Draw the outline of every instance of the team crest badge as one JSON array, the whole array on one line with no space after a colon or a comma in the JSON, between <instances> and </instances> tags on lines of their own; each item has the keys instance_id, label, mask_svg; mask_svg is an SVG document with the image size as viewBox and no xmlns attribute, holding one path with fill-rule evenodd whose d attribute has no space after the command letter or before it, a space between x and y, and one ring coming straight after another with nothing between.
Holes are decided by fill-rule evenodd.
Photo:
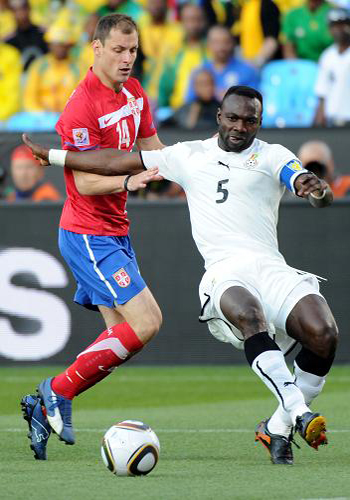
<instances>
[{"instance_id":1,"label":"team crest badge","mask_svg":"<svg viewBox=\"0 0 350 500\"><path fill-rule=\"evenodd\" d=\"M79 129L74 129L72 130L74 143L75 146L85 146L90 144L88 129L86 128L77 128Z\"/></svg>"},{"instance_id":2,"label":"team crest badge","mask_svg":"<svg viewBox=\"0 0 350 500\"><path fill-rule=\"evenodd\" d=\"M258 162L257 159L259 155L258 153L253 153L250 157L244 164L245 167L249 169L251 169L257 166Z\"/></svg>"},{"instance_id":3,"label":"team crest badge","mask_svg":"<svg viewBox=\"0 0 350 500\"><path fill-rule=\"evenodd\" d=\"M127 99L130 110L133 115L137 116L140 114L140 110L137 103L136 99L133 97Z\"/></svg>"},{"instance_id":4,"label":"team crest badge","mask_svg":"<svg viewBox=\"0 0 350 500\"><path fill-rule=\"evenodd\" d=\"M125 288L129 286L131 282L130 276L128 274L125 270L124 268L120 268L118 271L113 274L113 277L119 286Z\"/></svg>"}]
</instances>

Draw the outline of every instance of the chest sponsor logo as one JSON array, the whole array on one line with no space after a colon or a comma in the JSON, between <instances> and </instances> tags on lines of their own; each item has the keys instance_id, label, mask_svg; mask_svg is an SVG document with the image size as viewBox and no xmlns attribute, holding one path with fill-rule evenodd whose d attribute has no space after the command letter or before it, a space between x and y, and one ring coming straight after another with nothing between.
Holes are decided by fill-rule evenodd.
<instances>
[{"instance_id":1,"label":"chest sponsor logo","mask_svg":"<svg viewBox=\"0 0 350 500\"><path fill-rule=\"evenodd\" d=\"M290 161L284 166L286 167L293 171L297 172L302 170L303 168L300 161L299 161L295 159Z\"/></svg>"},{"instance_id":2,"label":"chest sponsor logo","mask_svg":"<svg viewBox=\"0 0 350 500\"><path fill-rule=\"evenodd\" d=\"M249 158L249 159L245 161L244 166L246 168L250 169L255 168L258 164L258 158L259 154L257 153L253 153Z\"/></svg>"},{"instance_id":3,"label":"chest sponsor logo","mask_svg":"<svg viewBox=\"0 0 350 500\"><path fill-rule=\"evenodd\" d=\"M118 286L125 288L129 286L131 282L131 279L127 272L126 272L124 268L120 268L118 271L113 274L113 277L116 282L117 282Z\"/></svg>"},{"instance_id":4,"label":"chest sponsor logo","mask_svg":"<svg viewBox=\"0 0 350 500\"><path fill-rule=\"evenodd\" d=\"M89 133L87 128L79 128L77 129L73 129L72 132L74 144L76 146L82 146L89 145L90 143L89 137Z\"/></svg>"}]
</instances>

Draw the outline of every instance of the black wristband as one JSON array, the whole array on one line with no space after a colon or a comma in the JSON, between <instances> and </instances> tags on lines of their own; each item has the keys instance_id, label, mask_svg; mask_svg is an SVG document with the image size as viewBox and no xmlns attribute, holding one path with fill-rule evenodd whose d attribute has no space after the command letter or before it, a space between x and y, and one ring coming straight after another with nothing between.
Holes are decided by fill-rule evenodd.
<instances>
[{"instance_id":1,"label":"black wristband","mask_svg":"<svg viewBox=\"0 0 350 500\"><path fill-rule=\"evenodd\" d=\"M129 190L127 186L129 179L131 176L132 175L127 175L124 181L124 185L123 183L125 191L129 192Z\"/></svg>"}]
</instances>

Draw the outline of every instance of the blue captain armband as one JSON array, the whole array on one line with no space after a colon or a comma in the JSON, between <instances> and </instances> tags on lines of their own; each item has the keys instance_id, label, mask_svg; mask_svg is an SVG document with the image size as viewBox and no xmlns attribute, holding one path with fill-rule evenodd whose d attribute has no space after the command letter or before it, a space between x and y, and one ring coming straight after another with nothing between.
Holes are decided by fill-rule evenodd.
<instances>
[{"instance_id":1,"label":"blue captain armband","mask_svg":"<svg viewBox=\"0 0 350 500\"><path fill-rule=\"evenodd\" d=\"M302 174L307 173L309 171L303 168L301 162L297 159L291 160L282 167L280 174L280 179L281 183L285 185L287 189L295 194L294 183L297 177Z\"/></svg>"}]
</instances>

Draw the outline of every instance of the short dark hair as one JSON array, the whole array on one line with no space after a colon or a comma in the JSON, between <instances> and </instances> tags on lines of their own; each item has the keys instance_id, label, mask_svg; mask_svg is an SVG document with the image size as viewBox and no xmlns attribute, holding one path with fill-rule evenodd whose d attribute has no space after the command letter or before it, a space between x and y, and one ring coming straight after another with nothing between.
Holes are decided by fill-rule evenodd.
<instances>
[{"instance_id":1,"label":"short dark hair","mask_svg":"<svg viewBox=\"0 0 350 500\"><path fill-rule=\"evenodd\" d=\"M263 98L261 93L255 89L251 87L242 85L237 85L239 86L233 86L228 89L223 98L220 106L221 108L224 102L229 96L233 95L237 95L247 97L252 99L257 98L261 104L261 112L263 108Z\"/></svg>"},{"instance_id":2,"label":"short dark hair","mask_svg":"<svg viewBox=\"0 0 350 500\"><path fill-rule=\"evenodd\" d=\"M103 46L106 39L109 35L112 29L116 29L120 30L123 34L132 34L135 30L138 34L138 29L136 24L133 19L129 16L121 14L112 14L101 17L96 27L93 39L102 41L101 42Z\"/></svg>"}]
</instances>

